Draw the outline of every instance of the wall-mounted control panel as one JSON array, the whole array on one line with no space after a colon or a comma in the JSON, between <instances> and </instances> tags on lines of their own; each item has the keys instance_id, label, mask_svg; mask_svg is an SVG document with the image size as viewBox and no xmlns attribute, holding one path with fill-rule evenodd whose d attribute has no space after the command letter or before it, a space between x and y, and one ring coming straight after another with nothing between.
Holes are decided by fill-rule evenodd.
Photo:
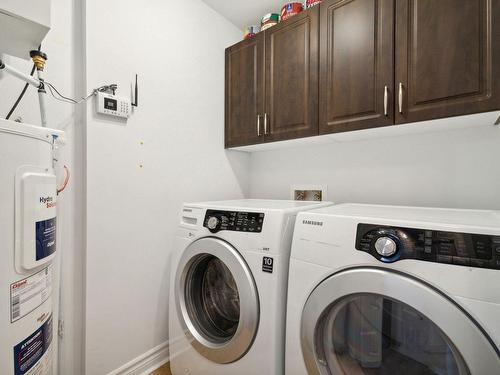
<instances>
[{"instance_id":1,"label":"wall-mounted control panel","mask_svg":"<svg viewBox=\"0 0 500 375\"><path fill-rule=\"evenodd\" d=\"M370 254L381 261L389 263L405 259L411 259L464 266L494 269L500 269L500 236L451 232L427 229L422 229L366 224L358 224L356 243L356 249Z\"/></svg>"},{"instance_id":2,"label":"wall-mounted control panel","mask_svg":"<svg viewBox=\"0 0 500 375\"><path fill-rule=\"evenodd\" d=\"M215 233L222 230L243 232L256 233L261 233L264 220L264 213L231 211L207 210L204 220L203 226L209 229L210 232Z\"/></svg>"},{"instance_id":3,"label":"wall-mounted control panel","mask_svg":"<svg viewBox=\"0 0 500 375\"><path fill-rule=\"evenodd\" d=\"M102 92L98 92L96 96L96 106L97 113L118 117L125 118L129 118L131 113L131 100L126 98L121 97L108 93Z\"/></svg>"}]
</instances>

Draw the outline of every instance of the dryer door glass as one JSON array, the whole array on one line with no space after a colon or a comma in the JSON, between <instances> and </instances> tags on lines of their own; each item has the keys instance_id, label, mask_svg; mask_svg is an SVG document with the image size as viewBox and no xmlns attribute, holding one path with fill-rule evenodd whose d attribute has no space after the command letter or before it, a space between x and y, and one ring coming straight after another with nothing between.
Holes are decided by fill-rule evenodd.
<instances>
[{"instance_id":1,"label":"dryer door glass","mask_svg":"<svg viewBox=\"0 0 500 375\"><path fill-rule=\"evenodd\" d=\"M208 255L203 257L191 270L187 286L193 302L191 306L192 310L190 312L192 319L196 320L206 336L212 341L216 342L227 341L234 335L238 326L240 314L240 302L238 290L235 280L227 266L217 257Z\"/></svg>"},{"instance_id":2,"label":"dryer door glass","mask_svg":"<svg viewBox=\"0 0 500 375\"><path fill-rule=\"evenodd\" d=\"M460 375L496 373L500 365L500 351L486 331L467 310L436 288L413 276L390 270L368 267L360 267L337 272L321 282L309 296L303 308L300 327L301 347L305 365L310 375L372 375L391 375L395 374L412 375Z\"/></svg>"},{"instance_id":3,"label":"dryer door glass","mask_svg":"<svg viewBox=\"0 0 500 375\"><path fill-rule=\"evenodd\" d=\"M331 305L322 316L318 323L316 337L317 354L321 357L332 375L348 374L387 375L399 374L412 375L461 375L470 373L460 353L438 326L417 310L399 301L376 294L358 294L346 297Z\"/></svg>"}]
</instances>

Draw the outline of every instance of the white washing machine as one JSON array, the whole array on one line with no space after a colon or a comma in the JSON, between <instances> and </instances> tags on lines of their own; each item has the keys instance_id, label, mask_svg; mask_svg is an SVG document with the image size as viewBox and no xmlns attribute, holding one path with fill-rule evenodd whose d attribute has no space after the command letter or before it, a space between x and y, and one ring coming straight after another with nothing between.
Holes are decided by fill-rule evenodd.
<instances>
[{"instance_id":1,"label":"white washing machine","mask_svg":"<svg viewBox=\"0 0 500 375\"><path fill-rule=\"evenodd\" d=\"M171 369L173 375L278 375L284 373L284 357L286 294L290 249L295 219L298 212L324 206L330 203L262 200L237 200L233 201L187 204L183 206L172 262L169 326Z\"/></svg>"},{"instance_id":2,"label":"white washing machine","mask_svg":"<svg viewBox=\"0 0 500 375\"><path fill-rule=\"evenodd\" d=\"M346 374L465 375L500 375L500 212L362 205L346 204L298 214L291 255L288 292L286 357L286 375Z\"/></svg>"}]
</instances>

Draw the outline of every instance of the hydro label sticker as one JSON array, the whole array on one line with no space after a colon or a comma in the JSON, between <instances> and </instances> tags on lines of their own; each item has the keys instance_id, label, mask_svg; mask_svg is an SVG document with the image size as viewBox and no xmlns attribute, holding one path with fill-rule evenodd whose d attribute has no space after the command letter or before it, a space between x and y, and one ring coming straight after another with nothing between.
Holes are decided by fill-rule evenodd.
<instances>
[{"instance_id":1,"label":"hydro label sticker","mask_svg":"<svg viewBox=\"0 0 500 375\"><path fill-rule=\"evenodd\" d=\"M27 278L18 281L10 285L10 296L11 318L11 323L15 322L28 314L37 308L49 298L52 292L52 277L53 273L52 268L52 264L43 270Z\"/></svg>"},{"instance_id":2,"label":"hydro label sticker","mask_svg":"<svg viewBox=\"0 0 500 375\"><path fill-rule=\"evenodd\" d=\"M47 257L54 253L56 250L56 217L50 219L36 222L35 228L36 230L36 262Z\"/></svg>"},{"instance_id":3,"label":"hydro label sticker","mask_svg":"<svg viewBox=\"0 0 500 375\"><path fill-rule=\"evenodd\" d=\"M52 316L51 314L44 324L26 339L14 347L14 375L48 375L52 374L52 347L53 325Z\"/></svg>"}]
</instances>

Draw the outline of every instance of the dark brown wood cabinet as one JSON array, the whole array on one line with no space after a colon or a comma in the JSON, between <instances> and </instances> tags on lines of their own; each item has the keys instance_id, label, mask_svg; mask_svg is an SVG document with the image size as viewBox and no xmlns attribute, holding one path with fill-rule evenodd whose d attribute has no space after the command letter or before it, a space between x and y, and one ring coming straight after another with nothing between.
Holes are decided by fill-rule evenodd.
<instances>
[{"instance_id":1,"label":"dark brown wood cabinet","mask_svg":"<svg viewBox=\"0 0 500 375\"><path fill-rule=\"evenodd\" d=\"M225 121L226 147L232 147L305 137L318 134L318 104L319 8L313 8L258 34L253 38L239 43L226 50L226 110Z\"/></svg>"},{"instance_id":2,"label":"dark brown wood cabinet","mask_svg":"<svg viewBox=\"0 0 500 375\"><path fill-rule=\"evenodd\" d=\"M259 116L264 113L264 36L261 32L256 37L239 43L227 49L225 58L226 62L225 79L225 144L226 148L258 143L262 140L258 128L260 120Z\"/></svg>"},{"instance_id":3,"label":"dark brown wood cabinet","mask_svg":"<svg viewBox=\"0 0 500 375\"><path fill-rule=\"evenodd\" d=\"M319 8L313 8L265 31L266 89L265 119L266 123L265 135L266 141L274 141L305 137L318 134L318 83L319 31Z\"/></svg>"},{"instance_id":4,"label":"dark brown wood cabinet","mask_svg":"<svg viewBox=\"0 0 500 375\"><path fill-rule=\"evenodd\" d=\"M320 133L341 132L390 125L394 124L394 0L329 0L321 3L320 42Z\"/></svg>"},{"instance_id":5,"label":"dark brown wood cabinet","mask_svg":"<svg viewBox=\"0 0 500 375\"><path fill-rule=\"evenodd\" d=\"M398 95L396 117L396 123L404 123L488 111L500 108L500 0L469 0L465 1L447 0L396 0L396 69L395 73Z\"/></svg>"},{"instance_id":6,"label":"dark brown wood cabinet","mask_svg":"<svg viewBox=\"0 0 500 375\"><path fill-rule=\"evenodd\" d=\"M495 110L500 109L500 0L324 0L321 4L260 33L253 39L239 43L226 51L226 147L231 147L414 122Z\"/></svg>"}]
</instances>

